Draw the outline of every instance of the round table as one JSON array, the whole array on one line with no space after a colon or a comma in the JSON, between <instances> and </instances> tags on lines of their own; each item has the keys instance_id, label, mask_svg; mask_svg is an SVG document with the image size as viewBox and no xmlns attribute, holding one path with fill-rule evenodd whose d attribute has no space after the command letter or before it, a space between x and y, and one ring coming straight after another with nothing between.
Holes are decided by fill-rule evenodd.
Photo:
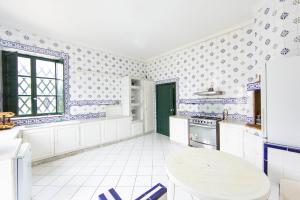
<instances>
[{"instance_id":1,"label":"round table","mask_svg":"<svg viewBox=\"0 0 300 200\"><path fill-rule=\"evenodd\" d=\"M175 186L181 187L185 191L202 200L267 200L270 193L270 182L266 175L259 169L242 159L227 153L209 149L197 148L188 147L182 151L168 156L166 163L166 169L169 177L168 200L173 200L174 196Z\"/></svg>"}]
</instances>

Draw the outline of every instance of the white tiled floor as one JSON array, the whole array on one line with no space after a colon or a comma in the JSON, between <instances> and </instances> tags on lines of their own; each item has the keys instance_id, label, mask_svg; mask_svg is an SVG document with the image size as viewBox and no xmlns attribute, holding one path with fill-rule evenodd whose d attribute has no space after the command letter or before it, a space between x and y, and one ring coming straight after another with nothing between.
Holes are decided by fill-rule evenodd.
<instances>
[{"instance_id":1,"label":"white tiled floor","mask_svg":"<svg viewBox=\"0 0 300 200\"><path fill-rule=\"evenodd\" d=\"M167 154L182 149L180 145L170 143L169 138L158 134L152 134L119 143L99 148L72 156L37 166L33 168L33 182L32 195L34 200L43 199L43 200L52 199L59 199L94 200L98 199L98 195L110 188L114 187L124 200L134 199L151 187L160 182L167 187L168 179L164 167L164 161Z\"/></svg>"},{"instance_id":2,"label":"white tiled floor","mask_svg":"<svg viewBox=\"0 0 300 200\"><path fill-rule=\"evenodd\" d=\"M32 194L33 200L59 200L98 200L98 195L111 188L115 188L120 195L125 200L129 200L134 199L156 184L161 183L166 186L168 185L168 178L164 166L165 159L169 152L175 152L183 148L181 146L170 142L169 138L158 134L152 134L122 142L104 147L99 148L62 159L40 165L33 168L33 181ZM193 198L188 194L181 190L176 188L176 200L192 200Z\"/></svg>"}]
</instances>

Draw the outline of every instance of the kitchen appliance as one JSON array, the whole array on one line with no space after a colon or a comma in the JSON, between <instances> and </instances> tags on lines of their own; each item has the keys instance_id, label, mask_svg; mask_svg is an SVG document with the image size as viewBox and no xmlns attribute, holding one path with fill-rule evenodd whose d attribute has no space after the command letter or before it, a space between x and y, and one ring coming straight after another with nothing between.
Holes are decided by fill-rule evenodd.
<instances>
[{"instance_id":1,"label":"kitchen appliance","mask_svg":"<svg viewBox=\"0 0 300 200\"><path fill-rule=\"evenodd\" d=\"M29 143L23 143L18 153L17 158L17 200L30 200L31 198L31 187L32 183L31 182L32 178L31 161L31 147Z\"/></svg>"},{"instance_id":2,"label":"kitchen appliance","mask_svg":"<svg viewBox=\"0 0 300 200\"><path fill-rule=\"evenodd\" d=\"M204 148L215 149L219 150L219 139L218 122L222 120L221 118L214 117L210 117L200 116L202 117L196 116L194 116L189 119L189 146L196 147Z\"/></svg>"},{"instance_id":3,"label":"kitchen appliance","mask_svg":"<svg viewBox=\"0 0 300 200\"><path fill-rule=\"evenodd\" d=\"M262 113L263 119L262 123L269 142L274 143L291 146L300 147L299 126L300 100L300 77L299 79L300 71L300 56L288 57L281 56L277 58L273 58L266 66L265 71L265 79L262 79L263 83L262 93L264 102L263 111L265 108L265 114Z\"/></svg>"}]
</instances>

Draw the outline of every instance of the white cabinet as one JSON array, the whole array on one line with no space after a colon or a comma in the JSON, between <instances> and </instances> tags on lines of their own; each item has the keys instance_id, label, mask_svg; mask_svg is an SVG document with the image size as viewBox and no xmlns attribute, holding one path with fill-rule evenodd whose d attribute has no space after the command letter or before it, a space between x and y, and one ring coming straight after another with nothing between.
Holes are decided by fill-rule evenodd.
<instances>
[{"instance_id":1,"label":"white cabinet","mask_svg":"<svg viewBox=\"0 0 300 200\"><path fill-rule=\"evenodd\" d=\"M143 123L138 121L136 122L132 122L132 127L131 125L132 129L132 136L142 135L143 133Z\"/></svg>"},{"instance_id":2,"label":"white cabinet","mask_svg":"<svg viewBox=\"0 0 300 200\"><path fill-rule=\"evenodd\" d=\"M113 119L108 119L104 121L104 130L102 135L102 139L103 143L107 143L112 142L117 140L117 120Z\"/></svg>"},{"instance_id":3,"label":"white cabinet","mask_svg":"<svg viewBox=\"0 0 300 200\"><path fill-rule=\"evenodd\" d=\"M34 161L54 156L54 128L41 128L37 129L27 130L23 131L23 141L31 144L32 152L32 160Z\"/></svg>"},{"instance_id":4,"label":"white cabinet","mask_svg":"<svg viewBox=\"0 0 300 200\"><path fill-rule=\"evenodd\" d=\"M79 148L79 126L74 124L74 125L61 126L56 129L55 138L55 154L57 155L73 151Z\"/></svg>"},{"instance_id":5,"label":"white cabinet","mask_svg":"<svg viewBox=\"0 0 300 200\"><path fill-rule=\"evenodd\" d=\"M81 147L88 147L95 146L101 144L101 136L103 132L104 125L104 121L94 121L96 122L92 122L82 123L80 126L80 143Z\"/></svg>"},{"instance_id":6,"label":"white cabinet","mask_svg":"<svg viewBox=\"0 0 300 200\"><path fill-rule=\"evenodd\" d=\"M246 160L261 169L263 169L263 148L264 140L261 136L260 131L254 128L250 128L245 126L246 125L238 124L222 123L221 121L220 126L220 150L240 157Z\"/></svg>"},{"instance_id":7,"label":"white cabinet","mask_svg":"<svg viewBox=\"0 0 300 200\"><path fill-rule=\"evenodd\" d=\"M153 131L154 131L154 96L155 86L153 81L145 80L143 80L143 86L144 112L144 132L147 133Z\"/></svg>"},{"instance_id":8,"label":"white cabinet","mask_svg":"<svg viewBox=\"0 0 300 200\"><path fill-rule=\"evenodd\" d=\"M233 124L225 124L221 123L220 128L220 150L225 152L230 153L236 156L243 157L243 136L244 138L243 131L244 131L242 126L237 125Z\"/></svg>"},{"instance_id":9,"label":"white cabinet","mask_svg":"<svg viewBox=\"0 0 300 200\"><path fill-rule=\"evenodd\" d=\"M263 169L263 146L264 140L255 133L256 130L251 128L246 128L244 132L244 159L245 159L254 165L261 169Z\"/></svg>"},{"instance_id":10,"label":"white cabinet","mask_svg":"<svg viewBox=\"0 0 300 200\"><path fill-rule=\"evenodd\" d=\"M123 118L117 119L117 136L118 140L120 140L128 138L131 136L131 118L129 117L125 117L127 118Z\"/></svg>"},{"instance_id":11,"label":"white cabinet","mask_svg":"<svg viewBox=\"0 0 300 200\"><path fill-rule=\"evenodd\" d=\"M189 143L189 136L188 132L189 132L188 122L188 118L182 117L171 116L170 119L170 140L186 145L190 144Z\"/></svg>"}]
</instances>

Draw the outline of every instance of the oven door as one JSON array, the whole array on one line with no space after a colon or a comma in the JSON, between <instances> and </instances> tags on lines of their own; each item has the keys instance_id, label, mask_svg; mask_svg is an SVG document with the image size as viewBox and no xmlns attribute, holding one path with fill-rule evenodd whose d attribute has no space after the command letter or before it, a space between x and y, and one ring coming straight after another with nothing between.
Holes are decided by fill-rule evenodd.
<instances>
[{"instance_id":1,"label":"oven door","mask_svg":"<svg viewBox=\"0 0 300 200\"><path fill-rule=\"evenodd\" d=\"M205 126L205 125L190 124L189 128L190 128L189 132L190 136L190 146L208 148L213 149L217 149L217 136L216 127Z\"/></svg>"}]
</instances>

